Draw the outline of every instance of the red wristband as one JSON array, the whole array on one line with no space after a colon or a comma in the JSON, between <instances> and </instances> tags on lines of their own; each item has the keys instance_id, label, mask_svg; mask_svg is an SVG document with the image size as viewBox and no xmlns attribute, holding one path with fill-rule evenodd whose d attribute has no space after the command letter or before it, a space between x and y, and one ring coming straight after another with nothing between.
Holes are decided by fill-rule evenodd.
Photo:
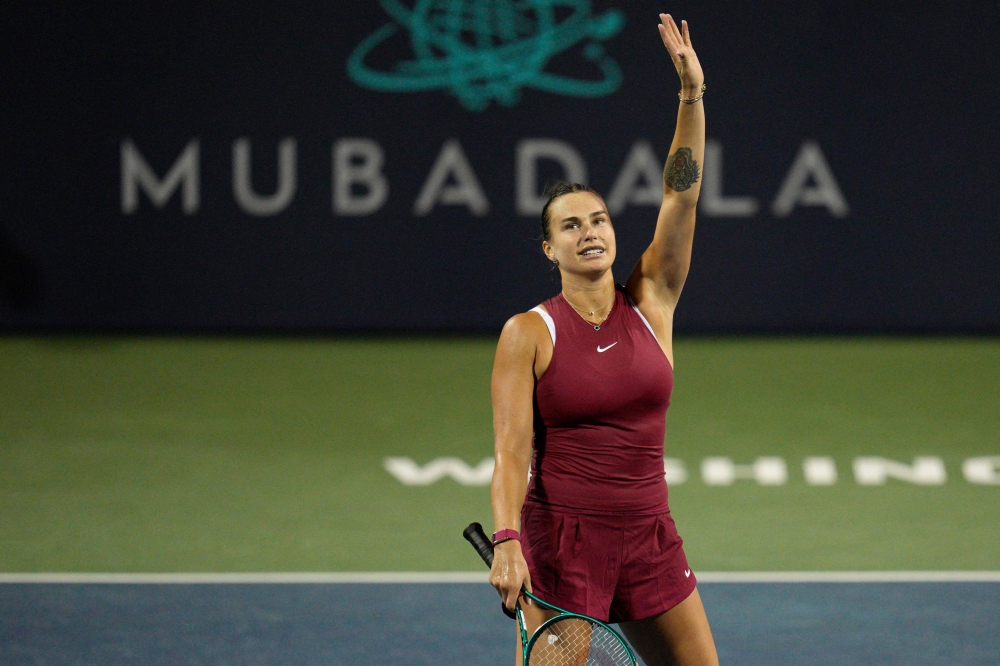
<instances>
[{"instance_id":1,"label":"red wristband","mask_svg":"<svg viewBox=\"0 0 1000 666\"><path fill-rule=\"evenodd\" d=\"M492 538L492 542L494 546L503 541L512 540L519 541L520 537L518 531L511 529L503 529L493 534Z\"/></svg>"}]
</instances>

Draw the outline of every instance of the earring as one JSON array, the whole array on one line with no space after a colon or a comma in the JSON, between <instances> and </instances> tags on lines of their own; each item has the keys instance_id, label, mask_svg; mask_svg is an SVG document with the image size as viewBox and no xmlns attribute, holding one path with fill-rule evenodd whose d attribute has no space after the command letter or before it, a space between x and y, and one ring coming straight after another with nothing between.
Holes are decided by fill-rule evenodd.
<instances>
[{"instance_id":1,"label":"earring","mask_svg":"<svg viewBox=\"0 0 1000 666\"><path fill-rule=\"evenodd\" d=\"M553 258L549 260L556 266L560 265L559 264L559 262L557 258Z\"/></svg>"}]
</instances>

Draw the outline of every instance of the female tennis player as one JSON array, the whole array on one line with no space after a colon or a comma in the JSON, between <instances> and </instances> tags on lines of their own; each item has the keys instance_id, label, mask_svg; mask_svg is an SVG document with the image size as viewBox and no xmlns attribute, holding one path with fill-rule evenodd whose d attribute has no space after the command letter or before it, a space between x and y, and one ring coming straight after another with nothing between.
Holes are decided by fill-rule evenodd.
<instances>
[{"instance_id":1,"label":"female tennis player","mask_svg":"<svg viewBox=\"0 0 1000 666\"><path fill-rule=\"evenodd\" d=\"M495 524L495 557L489 580L512 610L522 587L556 606L618 624L647 665L718 665L717 653L702 602L668 508L663 464L665 417L673 385L672 325L675 308L689 268L705 141L704 76L684 21L679 29L671 16L661 13L658 29L682 82L676 128L665 169L663 196L652 240L623 287L616 285L611 271L616 251L614 230L603 198L585 185L561 183L552 188L542 213L543 251L560 272L562 292L531 311L514 316L505 324L498 345L492 379L495 438L495 467L491 491ZM521 601L529 633L552 613Z\"/></svg>"}]
</instances>

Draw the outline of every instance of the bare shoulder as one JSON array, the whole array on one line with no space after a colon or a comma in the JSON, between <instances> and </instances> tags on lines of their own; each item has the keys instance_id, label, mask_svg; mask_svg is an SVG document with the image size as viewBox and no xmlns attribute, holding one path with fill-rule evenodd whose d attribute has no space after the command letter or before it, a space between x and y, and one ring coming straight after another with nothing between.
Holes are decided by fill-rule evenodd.
<instances>
[{"instance_id":1,"label":"bare shoulder","mask_svg":"<svg viewBox=\"0 0 1000 666\"><path fill-rule=\"evenodd\" d=\"M549 331L545 322L538 313L529 311L515 315L505 323L498 342L495 368L526 365L533 368L537 378L543 373L551 357L553 348Z\"/></svg>"},{"instance_id":2,"label":"bare shoulder","mask_svg":"<svg viewBox=\"0 0 1000 666\"><path fill-rule=\"evenodd\" d=\"M532 357L539 346L549 339L549 334L545 322L538 313L529 311L515 315L508 320L503 327L498 345L510 352L530 352Z\"/></svg>"}]
</instances>

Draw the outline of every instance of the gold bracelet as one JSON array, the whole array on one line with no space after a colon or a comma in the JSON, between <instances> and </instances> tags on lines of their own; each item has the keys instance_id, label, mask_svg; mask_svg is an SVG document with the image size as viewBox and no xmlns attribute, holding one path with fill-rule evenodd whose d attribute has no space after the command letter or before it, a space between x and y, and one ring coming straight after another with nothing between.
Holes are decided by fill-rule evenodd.
<instances>
[{"instance_id":1,"label":"gold bracelet","mask_svg":"<svg viewBox=\"0 0 1000 666\"><path fill-rule=\"evenodd\" d=\"M678 91L678 97L681 102L687 104L692 104L700 101L703 97L707 86L704 83L701 88L700 92L697 96L690 98L686 98L682 96L684 90Z\"/></svg>"}]
</instances>

